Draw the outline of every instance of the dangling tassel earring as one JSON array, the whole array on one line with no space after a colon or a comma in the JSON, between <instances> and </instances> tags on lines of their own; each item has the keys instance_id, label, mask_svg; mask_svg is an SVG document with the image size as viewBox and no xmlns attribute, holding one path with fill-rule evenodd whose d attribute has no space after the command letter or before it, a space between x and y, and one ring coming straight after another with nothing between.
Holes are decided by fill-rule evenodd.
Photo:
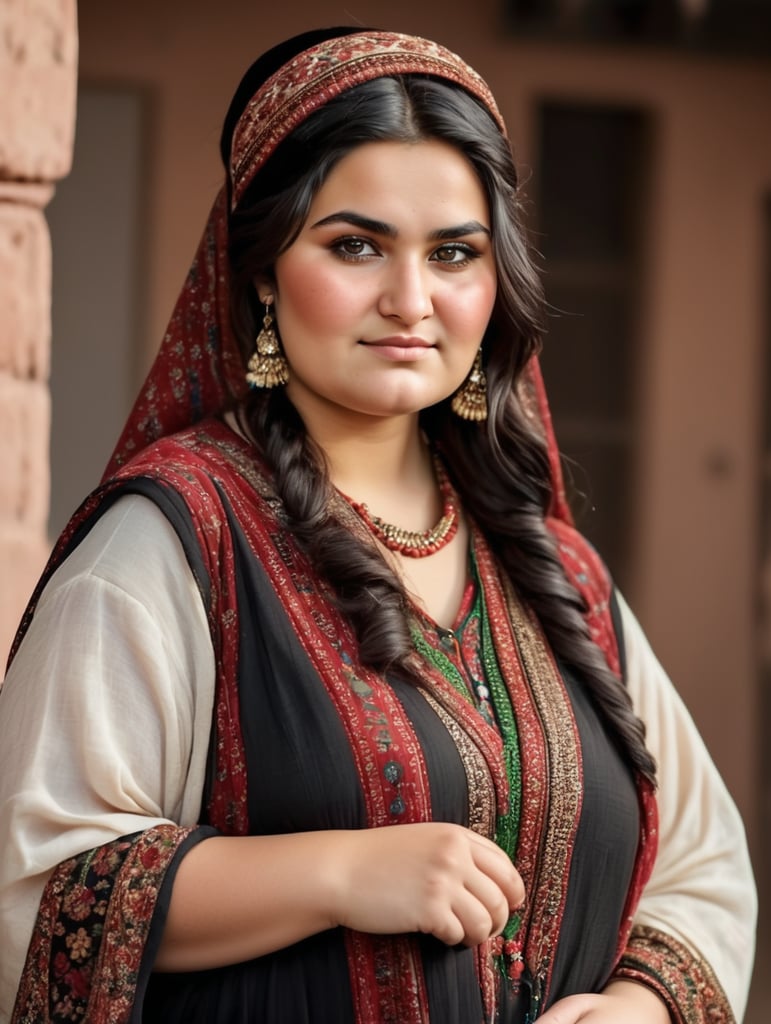
<instances>
[{"instance_id":1,"label":"dangling tassel earring","mask_svg":"<svg viewBox=\"0 0 771 1024\"><path fill-rule=\"evenodd\" d=\"M487 419L488 412L486 387L488 382L482 365L481 346L475 357L471 370L463 383L455 393L451 401L451 409L460 418L471 421L482 421Z\"/></svg>"},{"instance_id":2,"label":"dangling tassel earring","mask_svg":"<svg viewBox=\"0 0 771 1024\"><path fill-rule=\"evenodd\" d=\"M268 295L264 301L265 309L262 328L256 340L256 349L249 360L246 380L250 387L270 389L287 384L289 377L289 365L281 352L279 340L273 325L274 319L269 310L274 298Z\"/></svg>"}]
</instances>

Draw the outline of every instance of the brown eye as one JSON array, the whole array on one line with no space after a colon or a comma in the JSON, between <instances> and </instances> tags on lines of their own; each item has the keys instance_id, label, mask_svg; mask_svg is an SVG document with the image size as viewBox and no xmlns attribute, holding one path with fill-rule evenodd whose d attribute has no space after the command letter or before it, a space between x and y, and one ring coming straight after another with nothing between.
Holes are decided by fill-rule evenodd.
<instances>
[{"instance_id":1,"label":"brown eye","mask_svg":"<svg viewBox=\"0 0 771 1024\"><path fill-rule=\"evenodd\" d=\"M435 261L446 265L459 267L464 266L472 260L478 257L479 253L474 249L466 244L456 243L439 246L431 256Z\"/></svg>"},{"instance_id":2,"label":"brown eye","mask_svg":"<svg viewBox=\"0 0 771 1024\"><path fill-rule=\"evenodd\" d=\"M352 260L365 259L375 256L379 254L375 246L370 240L356 236L345 236L335 240L331 246L332 251L337 254L340 258Z\"/></svg>"},{"instance_id":3,"label":"brown eye","mask_svg":"<svg viewBox=\"0 0 771 1024\"><path fill-rule=\"evenodd\" d=\"M364 249L364 243L361 239L353 238L344 240L341 246L346 252L352 255L360 255Z\"/></svg>"}]
</instances>

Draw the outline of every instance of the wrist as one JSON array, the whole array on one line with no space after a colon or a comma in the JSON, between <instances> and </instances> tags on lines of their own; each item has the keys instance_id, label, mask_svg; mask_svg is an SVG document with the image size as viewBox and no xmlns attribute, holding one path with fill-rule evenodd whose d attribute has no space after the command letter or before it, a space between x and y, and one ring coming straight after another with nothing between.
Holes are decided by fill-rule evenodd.
<instances>
[{"instance_id":1,"label":"wrist","mask_svg":"<svg viewBox=\"0 0 771 1024\"><path fill-rule=\"evenodd\" d=\"M623 979L611 980L604 990L604 994L622 1000L626 1006L632 1004L644 1011L646 1024L672 1024L672 1018L665 1002L653 989L640 982Z\"/></svg>"}]
</instances>

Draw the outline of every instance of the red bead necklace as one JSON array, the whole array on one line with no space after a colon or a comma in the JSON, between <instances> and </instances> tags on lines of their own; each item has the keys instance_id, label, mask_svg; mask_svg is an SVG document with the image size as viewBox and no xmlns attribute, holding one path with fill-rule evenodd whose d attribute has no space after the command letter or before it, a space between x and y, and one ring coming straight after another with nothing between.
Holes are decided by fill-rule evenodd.
<instances>
[{"instance_id":1,"label":"red bead necklace","mask_svg":"<svg viewBox=\"0 0 771 1024\"><path fill-rule=\"evenodd\" d=\"M449 480L440 463L434 459L437 481L443 502L441 519L432 528L422 531L409 530L387 522L370 512L366 504L356 502L349 498L346 499L376 537L387 549L407 557L420 558L433 554L448 545L458 531L459 519L456 499Z\"/></svg>"}]
</instances>

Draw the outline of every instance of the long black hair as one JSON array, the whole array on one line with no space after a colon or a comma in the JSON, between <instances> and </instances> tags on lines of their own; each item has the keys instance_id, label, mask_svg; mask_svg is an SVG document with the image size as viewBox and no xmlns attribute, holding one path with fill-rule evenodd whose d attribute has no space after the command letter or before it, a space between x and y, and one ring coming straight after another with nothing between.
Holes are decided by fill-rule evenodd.
<instances>
[{"instance_id":1,"label":"long black hair","mask_svg":"<svg viewBox=\"0 0 771 1024\"><path fill-rule=\"evenodd\" d=\"M617 742L636 769L653 781L656 767L644 741L644 727L634 713L627 690L611 672L600 649L589 637L582 598L567 579L546 519L553 492L545 439L533 426L517 397L516 384L527 362L540 346L543 310L542 288L525 242L515 168L509 144L484 106L459 86L425 75L385 77L352 88L323 106L287 136L254 179L229 219L233 325L246 357L252 349L262 313L253 282L257 276L271 278L275 258L292 244L305 222L313 198L335 165L358 144L380 141L441 140L456 147L471 164L487 195L498 284L496 303L482 343L489 412L483 424L464 422L451 412L448 398L421 413L422 427L441 454L465 508L485 534L518 593L536 613L555 654L587 687ZM251 392L240 414L275 474L275 483L295 539L330 586L356 633L363 662L383 672L395 671L418 682L409 627L409 601L399 580L373 548L358 541L329 513L329 484L323 458L315 449L300 416L282 389ZM235 95L223 129L222 154L227 168L232 134L239 115L260 83L299 51L325 39L359 30L336 29L307 34L283 44L252 66Z\"/></svg>"}]
</instances>

